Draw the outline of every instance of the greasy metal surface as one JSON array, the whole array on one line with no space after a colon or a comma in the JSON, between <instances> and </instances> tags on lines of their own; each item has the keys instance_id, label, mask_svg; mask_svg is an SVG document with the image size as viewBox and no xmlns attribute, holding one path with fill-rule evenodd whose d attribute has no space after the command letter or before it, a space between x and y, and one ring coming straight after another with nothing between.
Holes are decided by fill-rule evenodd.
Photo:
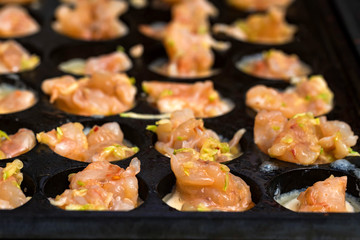
<instances>
[{"instance_id":1,"label":"greasy metal surface","mask_svg":"<svg viewBox=\"0 0 360 240\"><path fill-rule=\"evenodd\" d=\"M211 78L222 95L231 99L237 104L233 111L223 116L205 120L205 125L228 138L238 129L245 127L248 131L243 142L245 153L228 164L233 173L243 177L250 185L256 206L247 212L235 213L211 212L179 212L172 209L162 202L161 198L170 188L174 180L172 175L168 158L161 155L153 147L154 135L145 130L146 125L154 122L146 120L125 119L118 116L106 117L102 119L69 115L54 108L40 89L41 83L44 79L64 74L57 69L57 64L64 59L97 55L115 50L117 45L121 45L126 49L138 43L144 43L145 53L142 58L133 60L134 66L127 74L136 78L138 90L137 103L133 111L143 113L156 113L156 110L147 104L141 92L141 82L145 80L174 80L155 74L148 70L147 64L161 55L162 47L160 43L142 36L136 29L137 24L151 22L153 18L165 21L169 20L169 12L148 8L144 10L132 9L121 18L129 25L130 33L126 36L117 40L93 43L70 39L52 31L51 26L54 10L59 3L54 0L42 0L40 10L32 10L32 14L40 21L42 29L40 33L17 40L35 50L42 58L41 65L35 70L11 76L0 76L1 81L20 81L37 92L40 101L32 108L22 112L0 116L0 128L11 133L20 127L26 126L36 132L47 131L68 121L79 121L89 126L110 121L117 121L126 130L125 137L131 140L141 148L136 155L141 161L140 183L140 193L145 203L131 212L102 212L64 211L52 206L46 198L60 192L66 184L66 175L87 165L83 163L64 158L54 153L47 147L39 144L31 151L19 157L24 163L28 193L32 195L32 200L18 209L0 211L0 237L5 238L146 238L182 239L187 238L283 239L326 238L354 238L360 235L360 214L302 214L290 212L279 205L272 199L274 184L283 184L302 181L298 174L290 181L289 171L298 170L307 172L323 170L329 173L343 174L327 165L305 167L273 160L261 153L253 143L252 134L254 114L245 107L245 93L250 87L260 83L270 86L285 88L287 84L258 79L242 73L234 67L235 61L245 55L275 47L285 51L299 54L312 68L314 74L323 74L335 95L335 106L333 111L327 115L329 119L338 119L349 123L356 134L360 135L359 110L359 85L357 81L360 75L356 69L357 64L349 48L329 2L325 0L296 0L288 12L288 20L298 26L298 34L293 42L280 46L263 46L239 42L231 40L232 47L227 53L217 53L222 60L217 66L221 69L220 73ZM211 22L232 22L239 17L246 17L245 13L231 9L220 1L212 1L220 8L220 15ZM351 194L358 194L359 181L352 172L342 172L352 177ZM264 161L270 161L278 167L277 171L265 172L260 170ZM299 174L305 177L307 182L316 179L316 174ZM130 159L114 163L124 167L129 164ZM348 159L358 167L360 158ZM228 40L220 35L219 39ZM1 162L4 164L12 159Z\"/></svg>"}]
</instances>

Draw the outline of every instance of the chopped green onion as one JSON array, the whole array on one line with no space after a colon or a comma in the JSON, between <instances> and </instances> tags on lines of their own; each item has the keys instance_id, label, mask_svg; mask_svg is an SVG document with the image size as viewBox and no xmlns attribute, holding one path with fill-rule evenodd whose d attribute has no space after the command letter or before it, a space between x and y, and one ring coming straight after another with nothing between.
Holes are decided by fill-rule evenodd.
<instances>
[{"instance_id":1,"label":"chopped green onion","mask_svg":"<svg viewBox=\"0 0 360 240\"><path fill-rule=\"evenodd\" d=\"M147 125L146 130L152 131L152 132L156 133L157 127L156 125Z\"/></svg>"},{"instance_id":2,"label":"chopped green onion","mask_svg":"<svg viewBox=\"0 0 360 240\"><path fill-rule=\"evenodd\" d=\"M7 140L11 140L10 139L6 132L0 130L0 138L6 138Z\"/></svg>"},{"instance_id":3,"label":"chopped green onion","mask_svg":"<svg viewBox=\"0 0 360 240\"><path fill-rule=\"evenodd\" d=\"M119 47L118 45L116 51L121 52L125 52L125 48L123 46L119 45Z\"/></svg>"},{"instance_id":4,"label":"chopped green onion","mask_svg":"<svg viewBox=\"0 0 360 240\"><path fill-rule=\"evenodd\" d=\"M132 85L135 85L136 81L135 77L130 77L129 80Z\"/></svg>"},{"instance_id":5,"label":"chopped green onion","mask_svg":"<svg viewBox=\"0 0 360 240\"><path fill-rule=\"evenodd\" d=\"M77 180L77 185L81 186L81 187L85 186L85 183L84 182L79 180L78 182Z\"/></svg>"}]
</instances>

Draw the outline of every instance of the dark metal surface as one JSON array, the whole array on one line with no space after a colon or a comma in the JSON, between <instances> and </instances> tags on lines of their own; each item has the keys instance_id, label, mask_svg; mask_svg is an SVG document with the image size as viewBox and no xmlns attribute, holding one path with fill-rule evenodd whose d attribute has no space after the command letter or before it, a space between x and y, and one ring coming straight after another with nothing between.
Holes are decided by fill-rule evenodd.
<instances>
[{"instance_id":1,"label":"dark metal surface","mask_svg":"<svg viewBox=\"0 0 360 240\"><path fill-rule=\"evenodd\" d=\"M243 177L251 187L252 193L256 206L249 211L238 213L208 212L179 212L172 209L160 200L173 181L171 174L169 159L158 153L153 147L153 134L145 130L146 125L154 121L126 119L115 116L100 119L69 115L54 108L40 89L41 83L44 79L64 74L57 69L57 64L64 59L96 55L115 50L117 45L122 45L126 49L138 43L144 43L145 53L142 58L134 60L134 67L127 73L136 78L138 91L136 107L131 111L143 113L153 113L157 111L147 104L141 93L141 82L145 80L173 80L158 75L149 71L146 64L158 57L157 50L162 48L160 43L142 36L135 27L141 23L150 23L155 16L159 20L168 21L169 15L166 11L149 8L144 10L131 9L122 19L129 25L130 34L122 38L110 41L93 43L70 39L52 31L51 26L54 10L59 3L54 0L42 0L40 9L31 11L41 21L42 31L36 35L19 39L20 42L31 46L41 54L42 62L38 69L17 75L0 76L1 81L10 81L17 77L30 88L35 89L40 99L36 106L23 112L0 116L0 125L2 130L15 129L19 126L25 126L37 132L46 131L69 121L79 121L89 126L109 121L118 121L126 132L124 137L131 140L141 148L136 155L141 161L141 171L138 176L141 180L140 193L145 203L131 212L102 212L64 211L52 206L46 198L63 189L66 174L87 164L67 159L59 156L43 145L37 145L34 150L19 157L24 163L24 172L33 180L27 180L29 189L34 188L32 200L18 209L0 211L0 238L70 238L74 239L97 238L117 239L124 238L149 238L180 239L190 238L231 239L352 239L360 237L360 213L352 214L324 214L294 213L283 208L272 199L274 184L282 184L301 181L305 177L307 182L317 178L316 170L322 173L347 174L350 179L349 191L354 195L358 194L360 183L353 171L348 172L335 170L328 165L304 167L271 159L260 152L253 143L252 133L254 117L245 107L245 93L250 87L260 83L283 88L287 84L256 79L240 72L234 66L235 60L250 52L260 52L274 47L298 54L313 68L313 74L322 74L335 94L335 106L333 111L327 115L329 119L337 119L349 123L356 134L360 135L359 109L359 65L343 32L336 17L336 9L327 0L295 0L288 12L288 20L298 26L298 34L293 42L280 46L262 46L230 40L233 46L228 52L217 55L224 60L219 65L221 73L211 78L221 93L235 102L236 106L233 111L223 116L206 120L204 125L229 138L237 129L245 127L248 131L243 142L245 153L228 164L232 172ZM247 15L229 8L224 1L213 1L220 8L220 16L211 22L230 22ZM259 170L264 161L270 161L278 166L278 170L268 173ZM348 158L356 167L360 167L360 158ZM124 167L129 164L130 159L114 163ZM314 174L289 174L293 169ZM3 161L4 164L12 159Z\"/></svg>"}]
</instances>

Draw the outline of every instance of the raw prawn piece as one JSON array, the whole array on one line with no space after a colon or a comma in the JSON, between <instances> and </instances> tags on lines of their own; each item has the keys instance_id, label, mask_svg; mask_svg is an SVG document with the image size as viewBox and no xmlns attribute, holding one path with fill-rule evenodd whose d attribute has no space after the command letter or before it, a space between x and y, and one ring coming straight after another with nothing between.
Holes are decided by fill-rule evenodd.
<instances>
[{"instance_id":1,"label":"raw prawn piece","mask_svg":"<svg viewBox=\"0 0 360 240\"><path fill-rule=\"evenodd\" d=\"M20 187L23 180L23 175L20 171L23 167L23 163L17 159L10 163L7 163L5 168L0 168L0 209L13 209L23 205L31 198L25 196Z\"/></svg>"},{"instance_id":2,"label":"raw prawn piece","mask_svg":"<svg viewBox=\"0 0 360 240\"><path fill-rule=\"evenodd\" d=\"M210 74L211 68L214 62L214 56L211 50L212 38L207 34L198 34L193 33L183 24L173 22L167 27L165 37L163 41L169 60L168 64L164 66L163 73L168 76L189 77L196 77L207 76Z\"/></svg>"},{"instance_id":3,"label":"raw prawn piece","mask_svg":"<svg viewBox=\"0 0 360 240\"><path fill-rule=\"evenodd\" d=\"M347 212L346 205L345 195L347 182L347 176L339 177L334 177L332 174L327 180L317 182L299 195L298 199L300 203L298 212Z\"/></svg>"},{"instance_id":4,"label":"raw prawn piece","mask_svg":"<svg viewBox=\"0 0 360 240\"><path fill-rule=\"evenodd\" d=\"M61 195L57 195L55 199L49 197L50 203L65 210L100 210L123 211L128 211L134 209L139 205L138 188L138 181L136 176L140 171L140 162L137 158L133 158L126 170L125 170L116 165L111 164L106 161L95 162L88 165L84 170L77 173L69 175L70 189L65 190Z\"/></svg>"},{"instance_id":5,"label":"raw prawn piece","mask_svg":"<svg viewBox=\"0 0 360 240\"><path fill-rule=\"evenodd\" d=\"M307 112L311 112L316 116L325 114L331 111L333 107L333 94L322 76L313 76L308 79L304 77L293 87L288 88L283 92L261 85L254 86L246 92L246 105L257 111L263 110L276 111L281 111L288 119L299 113Z\"/></svg>"},{"instance_id":6,"label":"raw prawn piece","mask_svg":"<svg viewBox=\"0 0 360 240\"><path fill-rule=\"evenodd\" d=\"M36 144L35 136L33 132L31 130L24 128L20 128L17 133L8 136L5 132L1 131L0 132L0 159L4 159L11 158L21 155L31 150Z\"/></svg>"},{"instance_id":7,"label":"raw prawn piece","mask_svg":"<svg viewBox=\"0 0 360 240\"><path fill-rule=\"evenodd\" d=\"M41 143L48 145L53 151L62 156L72 159L86 162L109 161L121 160L131 156L140 150L136 147L129 147L124 144L124 135L118 123L114 122L110 122L100 126L95 125L86 136L84 132L83 133L84 128L82 124L78 123L68 123L54 129L46 133L42 132L37 134L37 140Z\"/></svg>"},{"instance_id":8,"label":"raw prawn piece","mask_svg":"<svg viewBox=\"0 0 360 240\"><path fill-rule=\"evenodd\" d=\"M143 90L149 95L148 101L157 107L161 113L167 113L186 108L191 109L196 117L211 117L218 116L230 111L232 106L230 102L221 98L218 92L214 88L212 81L198 82L191 84L182 83L160 82L155 81L149 82L146 81L142 83Z\"/></svg>"},{"instance_id":9,"label":"raw prawn piece","mask_svg":"<svg viewBox=\"0 0 360 240\"><path fill-rule=\"evenodd\" d=\"M46 94L50 95L50 102L55 104L61 110L74 114L87 116L96 115L114 115L125 111L131 108L134 104L134 100L136 92L136 88L132 84L131 79L125 74L117 74L102 72L98 72L88 77L83 78L78 81L72 76L66 76L45 80L42 84L42 89Z\"/></svg>"},{"instance_id":10,"label":"raw prawn piece","mask_svg":"<svg viewBox=\"0 0 360 240\"><path fill-rule=\"evenodd\" d=\"M34 69L39 63L39 57L35 55L30 55L28 51L25 49L17 42L12 40L7 40L9 41L0 42L0 74L7 73L14 73Z\"/></svg>"},{"instance_id":11,"label":"raw prawn piece","mask_svg":"<svg viewBox=\"0 0 360 240\"><path fill-rule=\"evenodd\" d=\"M205 0L192 0L190 1L184 1L179 4L175 5L172 9L172 21L177 22L183 24L187 26L191 32L196 33L203 34L209 32L209 17L218 15L217 9L209 2Z\"/></svg>"},{"instance_id":12,"label":"raw prawn piece","mask_svg":"<svg viewBox=\"0 0 360 240\"><path fill-rule=\"evenodd\" d=\"M179 198L182 205L177 207L178 210L187 211L245 211L253 207L254 203L252 202L250 188L241 178L233 175L228 167L217 162L213 162L205 161L199 158L199 154L190 149L184 149L183 151L177 153L171 157L171 167L176 177L176 187L174 190L173 194Z\"/></svg>"},{"instance_id":13,"label":"raw prawn piece","mask_svg":"<svg viewBox=\"0 0 360 240\"><path fill-rule=\"evenodd\" d=\"M175 152L185 148L191 148L200 153L200 158L204 160L222 162L228 161L237 157L240 155L239 142L246 130L242 129L235 133L233 138L229 143L225 142L221 142L220 137L213 131L205 128L203 120L195 119L194 114L190 109L185 109L183 110L173 112L170 119L164 119L156 122L156 125L149 125L146 129L153 131L157 134L158 140L155 145L155 148L161 153L169 156Z\"/></svg>"},{"instance_id":14,"label":"raw prawn piece","mask_svg":"<svg viewBox=\"0 0 360 240\"><path fill-rule=\"evenodd\" d=\"M268 51L264 52L260 55L259 54L245 57L239 62L238 67L244 72L248 74L263 78L270 79L281 79L287 81L294 77L300 77L307 76L310 72L309 67L300 61L297 55L293 54L289 55L279 50L272 49Z\"/></svg>"},{"instance_id":15,"label":"raw prawn piece","mask_svg":"<svg viewBox=\"0 0 360 240\"><path fill-rule=\"evenodd\" d=\"M60 64L59 67L62 71L69 73L80 75L91 75L97 72L101 72L118 73L124 72L128 70L132 67L132 63L128 56L124 52L120 51L117 51L112 53L90 58L85 60L86 59L80 59L76 58Z\"/></svg>"},{"instance_id":16,"label":"raw prawn piece","mask_svg":"<svg viewBox=\"0 0 360 240\"><path fill-rule=\"evenodd\" d=\"M259 13L250 15L246 20L237 20L233 25L218 24L214 25L213 31L216 33L223 33L229 36L241 41L245 41L254 43L267 44L284 44L289 42L293 40L294 35L296 31L296 27L285 22L285 10L280 8L272 7L265 13Z\"/></svg>"},{"instance_id":17,"label":"raw prawn piece","mask_svg":"<svg viewBox=\"0 0 360 240\"><path fill-rule=\"evenodd\" d=\"M36 21L27 13L25 9L20 6L14 5L7 5L0 9L0 23L1 21L0 30L0 37L6 38L15 37L21 37L34 34L40 30L40 27Z\"/></svg>"},{"instance_id":18,"label":"raw prawn piece","mask_svg":"<svg viewBox=\"0 0 360 240\"><path fill-rule=\"evenodd\" d=\"M263 11L268 9L274 6L281 7L285 8L291 4L293 0L228 0L228 3L233 6L237 8L242 10L253 11Z\"/></svg>"},{"instance_id":19,"label":"raw prawn piece","mask_svg":"<svg viewBox=\"0 0 360 240\"><path fill-rule=\"evenodd\" d=\"M307 113L299 114L288 120L280 111L264 111L258 113L255 119L254 134L255 142L260 150L274 158L284 161L305 165L329 163L353 154L351 147L355 145L358 138L353 132L348 124L340 121L327 121L326 117L314 118L313 113Z\"/></svg>"},{"instance_id":20,"label":"raw prawn piece","mask_svg":"<svg viewBox=\"0 0 360 240\"><path fill-rule=\"evenodd\" d=\"M36 102L36 98L33 92L28 90L15 89L14 87L6 84L2 84L1 86L0 84L0 114L7 114L21 111L29 108L35 104Z\"/></svg>"},{"instance_id":21,"label":"raw prawn piece","mask_svg":"<svg viewBox=\"0 0 360 240\"><path fill-rule=\"evenodd\" d=\"M127 10L127 5L124 1L106 0L98 0L94 1L84 0L80 0L76 1L71 1L73 7L67 4L64 4L57 8L55 13L56 21L53 25L53 28L58 32L74 38L85 40L108 40L123 36L127 33L128 29L119 19L119 16Z\"/></svg>"},{"instance_id":22,"label":"raw prawn piece","mask_svg":"<svg viewBox=\"0 0 360 240\"><path fill-rule=\"evenodd\" d=\"M217 15L217 9L209 2L205 0L193 0L189 1L180 1L172 7L172 19L171 23L177 23L183 25L190 32L194 34L205 34L209 33L209 17ZM167 25L160 23L162 24L142 25L139 28L140 32L147 36L158 40L162 40L167 35L166 31Z\"/></svg>"}]
</instances>

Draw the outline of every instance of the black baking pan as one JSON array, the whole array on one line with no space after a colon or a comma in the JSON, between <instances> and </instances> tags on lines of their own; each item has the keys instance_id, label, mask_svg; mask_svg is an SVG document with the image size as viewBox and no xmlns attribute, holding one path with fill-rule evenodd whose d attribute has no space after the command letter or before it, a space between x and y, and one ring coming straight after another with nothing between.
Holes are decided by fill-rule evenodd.
<instances>
[{"instance_id":1,"label":"black baking pan","mask_svg":"<svg viewBox=\"0 0 360 240\"><path fill-rule=\"evenodd\" d=\"M335 168L330 164L306 167L271 159L260 152L253 142L252 132L254 116L245 106L245 93L251 87L259 83L282 88L287 87L286 83L267 81L243 74L235 66L236 60L250 52L262 51L272 47L303 56L313 70L313 74L320 74L324 76L335 95L334 108L327 116L330 120L341 120L350 124L355 134L360 135L360 83L360 64L338 15L339 7L346 2L321 0L294 0L288 11L287 20L298 27L296 38L286 45L268 46L244 43L221 36L218 39L230 41L233 47L225 53L218 53L223 61L219 66L220 72L211 78L222 95L232 100L236 107L225 115L204 120L206 126L229 138L239 128L247 128L243 155L227 164L234 174L242 177L250 186L255 207L248 211L235 213L217 212L179 212L166 205L161 198L170 191L174 182L169 159L154 149L154 134L144 129L155 121L124 118L117 115L102 118L84 117L68 114L55 108L41 90L42 80L65 74L56 68L60 60L86 55L92 52L96 55L109 52L114 47L121 45L128 51L130 47L139 43L145 46L144 55L138 59L132 59L134 66L127 73L135 78L138 90L135 107L131 111L139 113L157 113L147 102L141 90L141 83L146 80L179 81L152 72L147 64L156 58L155 50L159 49L161 55L164 51L160 43L141 35L137 29L138 24L151 22L153 18L159 21L169 21L169 14L166 10L153 8L151 3L144 9L131 9L120 18L129 26L129 34L124 37L107 41L89 42L72 39L53 31L51 25L54 19L54 10L60 3L55 0L40 0L39 8L31 10L41 25L41 30L38 34L18 39L23 45L32 46L42 58L40 66L33 70L23 73L0 76L0 82L16 81L36 92L39 101L32 108L18 113L0 115L1 130L13 132L18 127L27 127L36 132L47 131L64 123L77 121L89 126L111 121L119 122L125 132L125 137L139 146L140 150L136 155L141 161L141 171L138 175L140 196L144 202L140 207L128 212L65 211L51 205L47 198L62 192L67 185L67 174L83 169L88 164L65 158L54 153L48 147L39 144L31 151L18 157L24 164L26 194L33 197L28 203L14 210L0 210L0 238L23 238L92 239L96 238L117 239L135 238L140 239L158 238L169 239L355 239L360 237L360 213L323 214L291 212L278 204L273 198L276 189L286 190L304 187L330 175L345 175L349 177L348 192L359 198L360 181L357 176L360 165L360 157L346 158L352 164L350 169ZM231 8L223 1L212 1L220 11L219 16L211 20L212 23L230 23L248 14ZM113 163L126 168L131 158ZM13 159L1 161L2 166ZM359 151L359 143L353 149Z\"/></svg>"}]
</instances>

